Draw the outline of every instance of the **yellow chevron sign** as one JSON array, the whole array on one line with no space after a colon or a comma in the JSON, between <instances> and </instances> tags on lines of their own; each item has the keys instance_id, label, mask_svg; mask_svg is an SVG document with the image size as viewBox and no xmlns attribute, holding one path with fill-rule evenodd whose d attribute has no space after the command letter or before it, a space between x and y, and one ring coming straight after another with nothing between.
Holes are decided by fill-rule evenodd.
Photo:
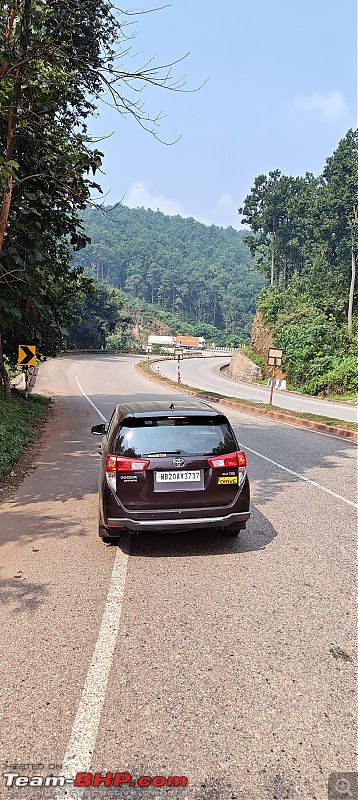
<instances>
[{"instance_id":1,"label":"yellow chevron sign","mask_svg":"<svg viewBox=\"0 0 358 800\"><path fill-rule=\"evenodd\" d=\"M18 345L18 364L22 366L34 366L36 363L36 345Z\"/></svg>"}]
</instances>

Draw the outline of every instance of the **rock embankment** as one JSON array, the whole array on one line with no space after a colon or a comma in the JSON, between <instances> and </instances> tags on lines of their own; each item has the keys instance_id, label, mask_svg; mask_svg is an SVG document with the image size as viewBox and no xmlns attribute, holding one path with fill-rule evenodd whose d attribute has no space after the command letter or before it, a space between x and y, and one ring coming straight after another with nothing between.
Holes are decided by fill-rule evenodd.
<instances>
[{"instance_id":1,"label":"rock embankment","mask_svg":"<svg viewBox=\"0 0 358 800\"><path fill-rule=\"evenodd\" d=\"M252 383L257 380L261 380L262 376L260 367L253 363L252 361L239 351L234 351L228 370L229 375L236 380Z\"/></svg>"}]
</instances>

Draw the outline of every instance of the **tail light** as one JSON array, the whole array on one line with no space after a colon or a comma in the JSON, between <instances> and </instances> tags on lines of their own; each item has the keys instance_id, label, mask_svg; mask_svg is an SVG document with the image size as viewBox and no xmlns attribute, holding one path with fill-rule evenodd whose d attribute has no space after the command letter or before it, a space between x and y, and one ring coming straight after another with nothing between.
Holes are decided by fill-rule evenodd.
<instances>
[{"instance_id":1,"label":"tail light","mask_svg":"<svg viewBox=\"0 0 358 800\"><path fill-rule=\"evenodd\" d=\"M107 482L111 490L114 492L116 491L116 476L118 472L132 472L145 471L151 460L137 459L113 455L106 455L105 468Z\"/></svg>"},{"instance_id":2,"label":"tail light","mask_svg":"<svg viewBox=\"0 0 358 800\"><path fill-rule=\"evenodd\" d=\"M111 455L106 455L105 469L106 473L108 473L142 471L146 470L151 460L139 459L135 459L126 457Z\"/></svg>"},{"instance_id":3,"label":"tail light","mask_svg":"<svg viewBox=\"0 0 358 800\"><path fill-rule=\"evenodd\" d=\"M236 451L236 452L215 457L207 458L208 462L211 468L238 468L243 470L246 469L246 457L244 451Z\"/></svg>"}]
</instances>

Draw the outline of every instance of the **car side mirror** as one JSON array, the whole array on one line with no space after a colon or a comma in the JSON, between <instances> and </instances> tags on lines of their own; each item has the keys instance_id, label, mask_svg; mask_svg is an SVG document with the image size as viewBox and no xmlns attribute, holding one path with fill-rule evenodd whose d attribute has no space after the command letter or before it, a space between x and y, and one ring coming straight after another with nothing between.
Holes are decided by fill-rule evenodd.
<instances>
[{"instance_id":1,"label":"car side mirror","mask_svg":"<svg viewBox=\"0 0 358 800\"><path fill-rule=\"evenodd\" d=\"M98 424L94 426L92 426L91 431L92 434L99 435L103 436L107 431L107 425L104 423L100 424Z\"/></svg>"}]
</instances>

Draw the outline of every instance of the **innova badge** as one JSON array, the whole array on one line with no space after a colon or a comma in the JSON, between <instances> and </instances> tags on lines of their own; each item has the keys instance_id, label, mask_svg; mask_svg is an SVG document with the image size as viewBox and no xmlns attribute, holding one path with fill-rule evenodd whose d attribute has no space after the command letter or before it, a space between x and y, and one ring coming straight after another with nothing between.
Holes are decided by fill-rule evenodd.
<instances>
[{"instance_id":1,"label":"innova badge","mask_svg":"<svg viewBox=\"0 0 358 800\"><path fill-rule=\"evenodd\" d=\"M174 460L173 458L172 465L175 467L181 467L185 466L185 460L181 458L175 458Z\"/></svg>"}]
</instances>

